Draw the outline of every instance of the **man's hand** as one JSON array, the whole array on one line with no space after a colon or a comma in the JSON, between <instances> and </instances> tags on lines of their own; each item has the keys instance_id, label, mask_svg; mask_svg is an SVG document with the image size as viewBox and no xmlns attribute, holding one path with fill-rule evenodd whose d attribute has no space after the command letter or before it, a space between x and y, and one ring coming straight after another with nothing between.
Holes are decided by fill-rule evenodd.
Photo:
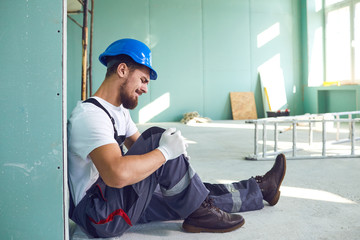
<instances>
[{"instance_id":1,"label":"man's hand","mask_svg":"<svg viewBox=\"0 0 360 240\"><path fill-rule=\"evenodd\" d=\"M182 133L178 130L177 132L175 128L168 128L162 135L159 142L159 146L158 148L162 153L167 161L176 158L182 154L187 155L186 149L187 147L187 143L186 145L185 140L181 134Z\"/></svg>"}]
</instances>

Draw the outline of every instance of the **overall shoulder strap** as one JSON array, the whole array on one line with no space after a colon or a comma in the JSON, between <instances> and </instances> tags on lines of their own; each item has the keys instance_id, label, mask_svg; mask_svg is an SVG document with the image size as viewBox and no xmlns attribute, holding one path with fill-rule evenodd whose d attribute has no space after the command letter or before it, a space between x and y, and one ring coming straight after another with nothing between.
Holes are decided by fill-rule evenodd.
<instances>
[{"instance_id":1,"label":"overall shoulder strap","mask_svg":"<svg viewBox=\"0 0 360 240\"><path fill-rule=\"evenodd\" d=\"M86 100L82 102L85 103L91 103L102 109L109 117L113 125L114 133L114 138L117 139L117 135L118 137L117 131L115 127L115 121L114 119L106 109L106 108L101 105L95 98L89 98Z\"/></svg>"}]
</instances>

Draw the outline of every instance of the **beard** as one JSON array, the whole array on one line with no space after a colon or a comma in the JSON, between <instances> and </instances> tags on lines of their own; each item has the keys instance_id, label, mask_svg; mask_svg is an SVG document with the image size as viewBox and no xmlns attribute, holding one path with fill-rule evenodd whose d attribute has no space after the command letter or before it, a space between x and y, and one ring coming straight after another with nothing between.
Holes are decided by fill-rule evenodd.
<instances>
[{"instance_id":1,"label":"beard","mask_svg":"<svg viewBox=\"0 0 360 240\"><path fill-rule=\"evenodd\" d=\"M132 98L128 96L124 97L122 97L122 103L124 107L124 108L128 109L132 109L136 108L136 107L138 104L138 98Z\"/></svg>"},{"instance_id":2,"label":"beard","mask_svg":"<svg viewBox=\"0 0 360 240\"><path fill-rule=\"evenodd\" d=\"M121 101L124 108L129 109L135 109L138 104L138 97L132 97L128 92L130 91L127 91L127 82L121 87L120 91Z\"/></svg>"}]
</instances>

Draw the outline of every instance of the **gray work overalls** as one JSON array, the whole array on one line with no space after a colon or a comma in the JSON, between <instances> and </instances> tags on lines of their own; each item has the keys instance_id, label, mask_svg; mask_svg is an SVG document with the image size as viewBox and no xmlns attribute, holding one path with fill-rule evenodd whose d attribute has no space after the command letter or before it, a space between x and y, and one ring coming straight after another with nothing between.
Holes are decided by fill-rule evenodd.
<instances>
[{"instance_id":1,"label":"gray work overalls","mask_svg":"<svg viewBox=\"0 0 360 240\"><path fill-rule=\"evenodd\" d=\"M155 221L177 220L185 218L198 208L208 195L213 198L216 206L227 212L238 212L256 210L263 208L262 194L256 182L253 178L231 184L215 184L203 183L197 174L192 168L184 155L180 155L177 159L168 161L151 175L138 183L122 188L114 188L107 186L100 177L87 191L85 196L75 207L70 196L71 205L69 212L70 218L81 227L84 232L93 237L115 237L121 235L134 224ZM147 153L157 148L164 129L156 127L148 129L142 134L125 155L138 155ZM118 139L115 127L114 128L114 136L121 147L125 138ZM86 100L97 105L93 100ZM110 114L102 107L111 118Z\"/></svg>"}]
</instances>

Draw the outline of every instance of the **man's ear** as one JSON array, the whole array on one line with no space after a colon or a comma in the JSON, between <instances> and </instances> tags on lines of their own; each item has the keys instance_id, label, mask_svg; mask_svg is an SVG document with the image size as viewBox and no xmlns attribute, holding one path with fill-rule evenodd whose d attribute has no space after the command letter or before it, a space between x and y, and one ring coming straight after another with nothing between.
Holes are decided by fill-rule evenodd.
<instances>
[{"instance_id":1,"label":"man's ear","mask_svg":"<svg viewBox=\"0 0 360 240\"><path fill-rule=\"evenodd\" d=\"M129 69L125 63L120 63L117 68L117 73L120 78L125 78L127 77L129 73Z\"/></svg>"}]
</instances>

